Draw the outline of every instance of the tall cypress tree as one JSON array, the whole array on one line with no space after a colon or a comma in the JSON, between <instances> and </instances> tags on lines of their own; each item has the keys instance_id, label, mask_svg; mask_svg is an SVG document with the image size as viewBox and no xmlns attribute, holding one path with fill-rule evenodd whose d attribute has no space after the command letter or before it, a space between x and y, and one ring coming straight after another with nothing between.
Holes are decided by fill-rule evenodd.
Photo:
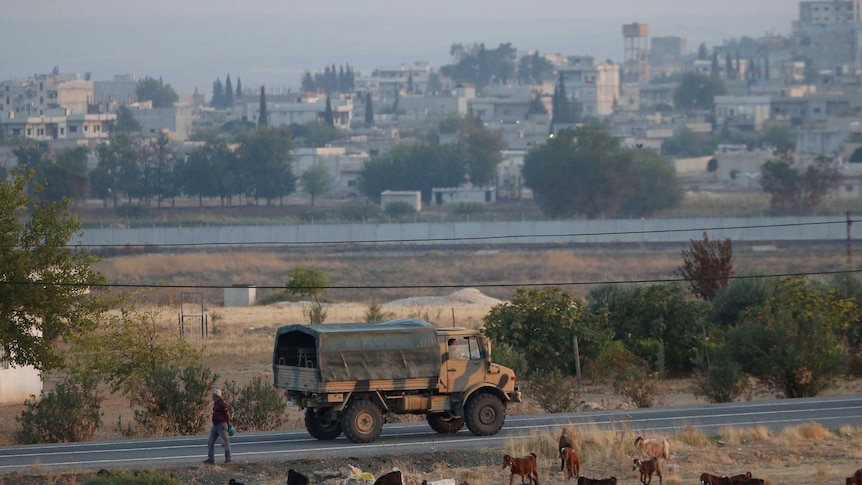
<instances>
[{"instance_id":1,"label":"tall cypress tree","mask_svg":"<svg viewBox=\"0 0 862 485\"><path fill-rule=\"evenodd\" d=\"M326 100L324 116L324 123L330 127L334 127L334 117L330 99L329 95L327 95Z\"/></svg>"},{"instance_id":2,"label":"tall cypress tree","mask_svg":"<svg viewBox=\"0 0 862 485\"><path fill-rule=\"evenodd\" d=\"M553 107L552 120L552 124L568 124L573 122L572 109L567 94L562 74L560 76L552 98L552 109Z\"/></svg>"},{"instance_id":3,"label":"tall cypress tree","mask_svg":"<svg viewBox=\"0 0 862 485\"><path fill-rule=\"evenodd\" d=\"M374 126L374 115L371 92L367 92L365 102L365 124L369 126Z\"/></svg>"},{"instance_id":4,"label":"tall cypress tree","mask_svg":"<svg viewBox=\"0 0 862 485\"><path fill-rule=\"evenodd\" d=\"M224 92L223 85L218 77L213 84L213 92L212 97L210 105L214 108L222 108L224 103Z\"/></svg>"},{"instance_id":5,"label":"tall cypress tree","mask_svg":"<svg viewBox=\"0 0 862 485\"><path fill-rule=\"evenodd\" d=\"M407 94L411 94L410 95L414 94L414 84L412 68L409 72L407 83Z\"/></svg>"},{"instance_id":6,"label":"tall cypress tree","mask_svg":"<svg viewBox=\"0 0 862 485\"><path fill-rule=\"evenodd\" d=\"M224 101L225 107L232 107L234 103L234 92L232 84L229 73L226 78L224 89Z\"/></svg>"},{"instance_id":7,"label":"tall cypress tree","mask_svg":"<svg viewBox=\"0 0 862 485\"><path fill-rule=\"evenodd\" d=\"M238 75L237 80L235 98L237 100L241 100L243 97L241 78Z\"/></svg>"},{"instance_id":8,"label":"tall cypress tree","mask_svg":"<svg viewBox=\"0 0 862 485\"><path fill-rule=\"evenodd\" d=\"M261 86L260 91L260 103L259 110L258 127L266 127L268 124L268 117L266 101L265 90L264 86Z\"/></svg>"}]
</instances>

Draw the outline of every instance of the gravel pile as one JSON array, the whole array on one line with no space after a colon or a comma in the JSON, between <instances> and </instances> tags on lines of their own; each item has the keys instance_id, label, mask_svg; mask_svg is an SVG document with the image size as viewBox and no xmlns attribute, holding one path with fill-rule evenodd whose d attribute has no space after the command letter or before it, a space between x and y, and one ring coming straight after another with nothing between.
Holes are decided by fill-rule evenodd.
<instances>
[{"instance_id":1,"label":"gravel pile","mask_svg":"<svg viewBox=\"0 0 862 485\"><path fill-rule=\"evenodd\" d=\"M502 303L502 300L487 296L475 288L465 288L444 296L411 297L392 301L383 305L384 307L407 306L429 306L440 305L449 306L453 305L462 306L468 305L485 306L490 306Z\"/></svg>"}]
</instances>

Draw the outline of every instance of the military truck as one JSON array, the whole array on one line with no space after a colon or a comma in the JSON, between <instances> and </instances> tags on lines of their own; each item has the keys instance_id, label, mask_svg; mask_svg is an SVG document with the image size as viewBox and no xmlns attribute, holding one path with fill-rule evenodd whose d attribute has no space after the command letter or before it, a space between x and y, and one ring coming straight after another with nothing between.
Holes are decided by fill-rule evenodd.
<instances>
[{"instance_id":1,"label":"military truck","mask_svg":"<svg viewBox=\"0 0 862 485\"><path fill-rule=\"evenodd\" d=\"M374 441L382 431L385 414L425 414L431 428L438 433L457 433L465 424L474 435L483 436L496 434L504 424L507 403L521 400L513 370L492 362L490 342L482 330L462 328L437 328L422 319L401 319L378 323L341 323L310 325L298 324L283 326L277 330L273 355L274 387L286 390L288 404L305 409L305 425L310 435L321 440L333 440L343 433L351 442L362 443Z\"/></svg>"}]
</instances>

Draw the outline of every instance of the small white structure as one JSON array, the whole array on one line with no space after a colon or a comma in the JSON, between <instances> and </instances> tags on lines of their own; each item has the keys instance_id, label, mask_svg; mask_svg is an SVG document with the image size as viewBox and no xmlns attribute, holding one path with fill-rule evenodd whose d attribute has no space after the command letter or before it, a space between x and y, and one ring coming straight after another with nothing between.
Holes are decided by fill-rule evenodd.
<instances>
[{"instance_id":1,"label":"small white structure","mask_svg":"<svg viewBox=\"0 0 862 485\"><path fill-rule=\"evenodd\" d=\"M421 191L397 191L387 190L381 193L381 207L385 208L388 204L395 203L406 203L413 207L416 212L421 212L422 208L421 195Z\"/></svg>"},{"instance_id":2,"label":"small white structure","mask_svg":"<svg viewBox=\"0 0 862 485\"><path fill-rule=\"evenodd\" d=\"M42 382L40 374L34 366L14 366L1 351L0 353L0 404L21 404L32 395L39 396L42 390Z\"/></svg>"},{"instance_id":3,"label":"small white structure","mask_svg":"<svg viewBox=\"0 0 862 485\"><path fill-rule=\"evenodd\" d=\"M452 188L432 188L432 200L434 205L440 205L464 203L478 203L483 204L496 202L496 189L493 187L456 187Z\"/></svg>"},{"instance_id":4,"label":"small white structure","mask_svg":"<svg viewBox=\"0 0 862 485\"><path fill-rule=\"evenodd\" d=\"M234 285L224 289L224 307L242 307L253 306L256 302L256 287L253 285Z\"/></svg>"}]
</instances>

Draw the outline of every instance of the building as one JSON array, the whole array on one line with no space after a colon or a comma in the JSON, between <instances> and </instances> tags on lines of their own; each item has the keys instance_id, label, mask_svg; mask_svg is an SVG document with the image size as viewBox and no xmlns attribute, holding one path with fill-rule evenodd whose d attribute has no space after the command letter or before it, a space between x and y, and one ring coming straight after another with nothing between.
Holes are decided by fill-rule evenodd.
<instances>
[{"instance_id":1,"label":"building","mask_svg":"<svg viewBox=\"0 0 862 485\"><path fill-rule=\"evenodd\" d=\"M14 366L0 354L0 404L22 404L26 399L30 399L32 395L39 396L42 390L42 380L39 371L33 366Z\"/></svg>"},{"instance_id":2,"label":"building","mask_svg":"<svg viewBox=\"0 0 862 485\"><path fill-rule=\"evenodd\" d=\"M188 106L177 106L169 108L150 108L145 105L136 105L131 105L130 109L134 117L141 126L141 133L147 136L154 136L164 131L169 132L174 140L182 141L187 139L192 131L193 117L193 109Z\"/></svg>"},{"instance_id":3,"label":"building","mask_svg":"<svg viewBox=\"0 0 862 485\"><path fill-rule=\"evenodd\" d=\"M89 139L100 139L108 137L116 121L116 114L79 114L67 115L65 110L48 110L47 115L33 116L16 116L14 112L4 113L0 121L0 128L6 136L17 137L24 137L41 141L46 141L68 139L72 140Z\"/></svg>"},{"instance_id":4,"label":"building","mask_svg":"<svg viewBox=\"0 0 862 485\"><path fill-rule=\"evenodd\" d=\"M31 116L42 116L61 108L65 110L67 114L87 114L89 105L94 101L94 81L82 80L70 76L52 75L39 75L24 81L15 80L0 82L0 112Z\"/></svg>"},{"instance_id":5,"label":"building","mask_svg":"<svg viewBox=\"0 0 862 485\"><path fill-rule=\"evenodd\" d=\"M622 30L624 41L624 58L623 65L622 82L627 83L634 83L645 84L649 82L650 78L650 58L649 35L649 25L645 24L633 23L624 25Z\"/></svg>"},{"instance_id":6,"label":"building","mask_svg":"<svg viewBox=\"0 0 862 485\"><path fill-rule=\"evenodd\" d=\"M650 39L650 46L649 55L651 65L655 64L664 65L676 63L680 63L688 54L687 39L683 37L671 36L655 37Z\"/></svg>"},{"instance_id":7,"label":"building","mask_svg":"<svg viewBox=\"0 0 862 485\"><path fill-rule=\"evenodd\" d=\"M358 190L358 180L363 164L370 159L368 152L362 151L356 151L350 152L344 147L324 147L320 148L298 148L294 150L293 172L300 175L315 166L324 166L332 178L331 193L340 194L352 193Z\"/></svg>"},{"instance_id":8,"label":"building","mask_svg":"<svg viewBox=\"0 0 862 485\"><path fill-rule=\"evenodd\" d=\"M714 100L716 121L717 125L733 127L743 130L751 130L758 131L762 129L764 124L771 116L771 101L769 96L716 96Z\"/></svg>"},{"instance_id":9,"label":"building","mask_svg":"<svg viewBox=\"0 0 862 485\"><path fill-rule=\"evenodd\" d=\"M793 22L793 36L797 43L796 54L811 59L816 69L831 69L839 65L854 64L858 67L862 66L862 30L860 30L860 11L862 0L820 0L818 1L800 1L799 6L799 19Z\"/></svg>"},{"instance_id":10,"label":"building","mask_svg":"<svg viewBox=\"0 0 862 485\"><path fill-rule=\"evenodd\" d=\"M482 120L488 122L516 123L526 119L530 109L531 101L531 97L481 97L468 100L468 109L472 109L473 113Z\"/></svg>"},{"instance_id":11,"label":"building","mask_svg":"<svg viewBox=\"0 0 862 485\"><path fill-rule=\"evenodd\" d=\"M620 97L620 66L612 64L606 64L596 65L591 57L575 59L576 63L557 69L563 80L568 98L576 103L582 116L586 117L607 116L613 114Z\"/></svg>"},{"instance_id":12,"label":"building","mask_svg":"<svg viewBox=\"0 0 862 485\"><path fill-rule=\"evenodd\" d=\"M130 74L124 75L115 75L111 81L94 81L94 103L109 106L131 105L137 102L136 91L137 85L137 81L134 75Z\"/></svg>"},{"instance_id":13,"label":"building","mask_svg":"<svg viewBox=\"0 0 862 485\"><path fill-rule=\"evenodd\" d=\"M385 209L387 205L394 203L404 203L410 205L417 212L421 212L422 208L421 191L399 191L387 190L381 193L381 206Z\"/></svg>"},{"instance_id":14,"label":"building","mask_svg":"<svg viewBox=\"0 0 862 485\"><path fill-rule=\"evenodd\" d=\"M280 103L267 102L268 125L273 126L289 126L295 124L301 125L309 123L323 123L325 118L326 104L326 96L309 93L304 93L296 98L294 102ZM334 124L337 128L349 129L352 120L353 110L353 102L350 96L337 96L330 98ZM245 104L245 115L248 120L257 123L259 118L259 102L255 101Z\"/></svg>"},{"instance_id":15,"label":"building","mask_svg":"<svg viewBox=\"0 0 862 485\"><path fill-rule=\"evenodd\" d=\"M407 94L430 94L429 86L433 70L428 62L416 62L411 65L402 64L397 66L382 66L373 70L370 76L357 76L355 80L355 89L360 92L365 91L375 92L384 97L393 97L397 91Z\"/></svg>"},{"instance_id":16,"label":"building","mask_svg":"<svg viewBox=\"0 0 862 485\"><path fill-rule=\"evenodd\" d=\"M488 204L496 202L496 189L493 187L453 187L451 188L432 188L432 204L437 205L468 204Z\"/></svg>"}]
</instances>

